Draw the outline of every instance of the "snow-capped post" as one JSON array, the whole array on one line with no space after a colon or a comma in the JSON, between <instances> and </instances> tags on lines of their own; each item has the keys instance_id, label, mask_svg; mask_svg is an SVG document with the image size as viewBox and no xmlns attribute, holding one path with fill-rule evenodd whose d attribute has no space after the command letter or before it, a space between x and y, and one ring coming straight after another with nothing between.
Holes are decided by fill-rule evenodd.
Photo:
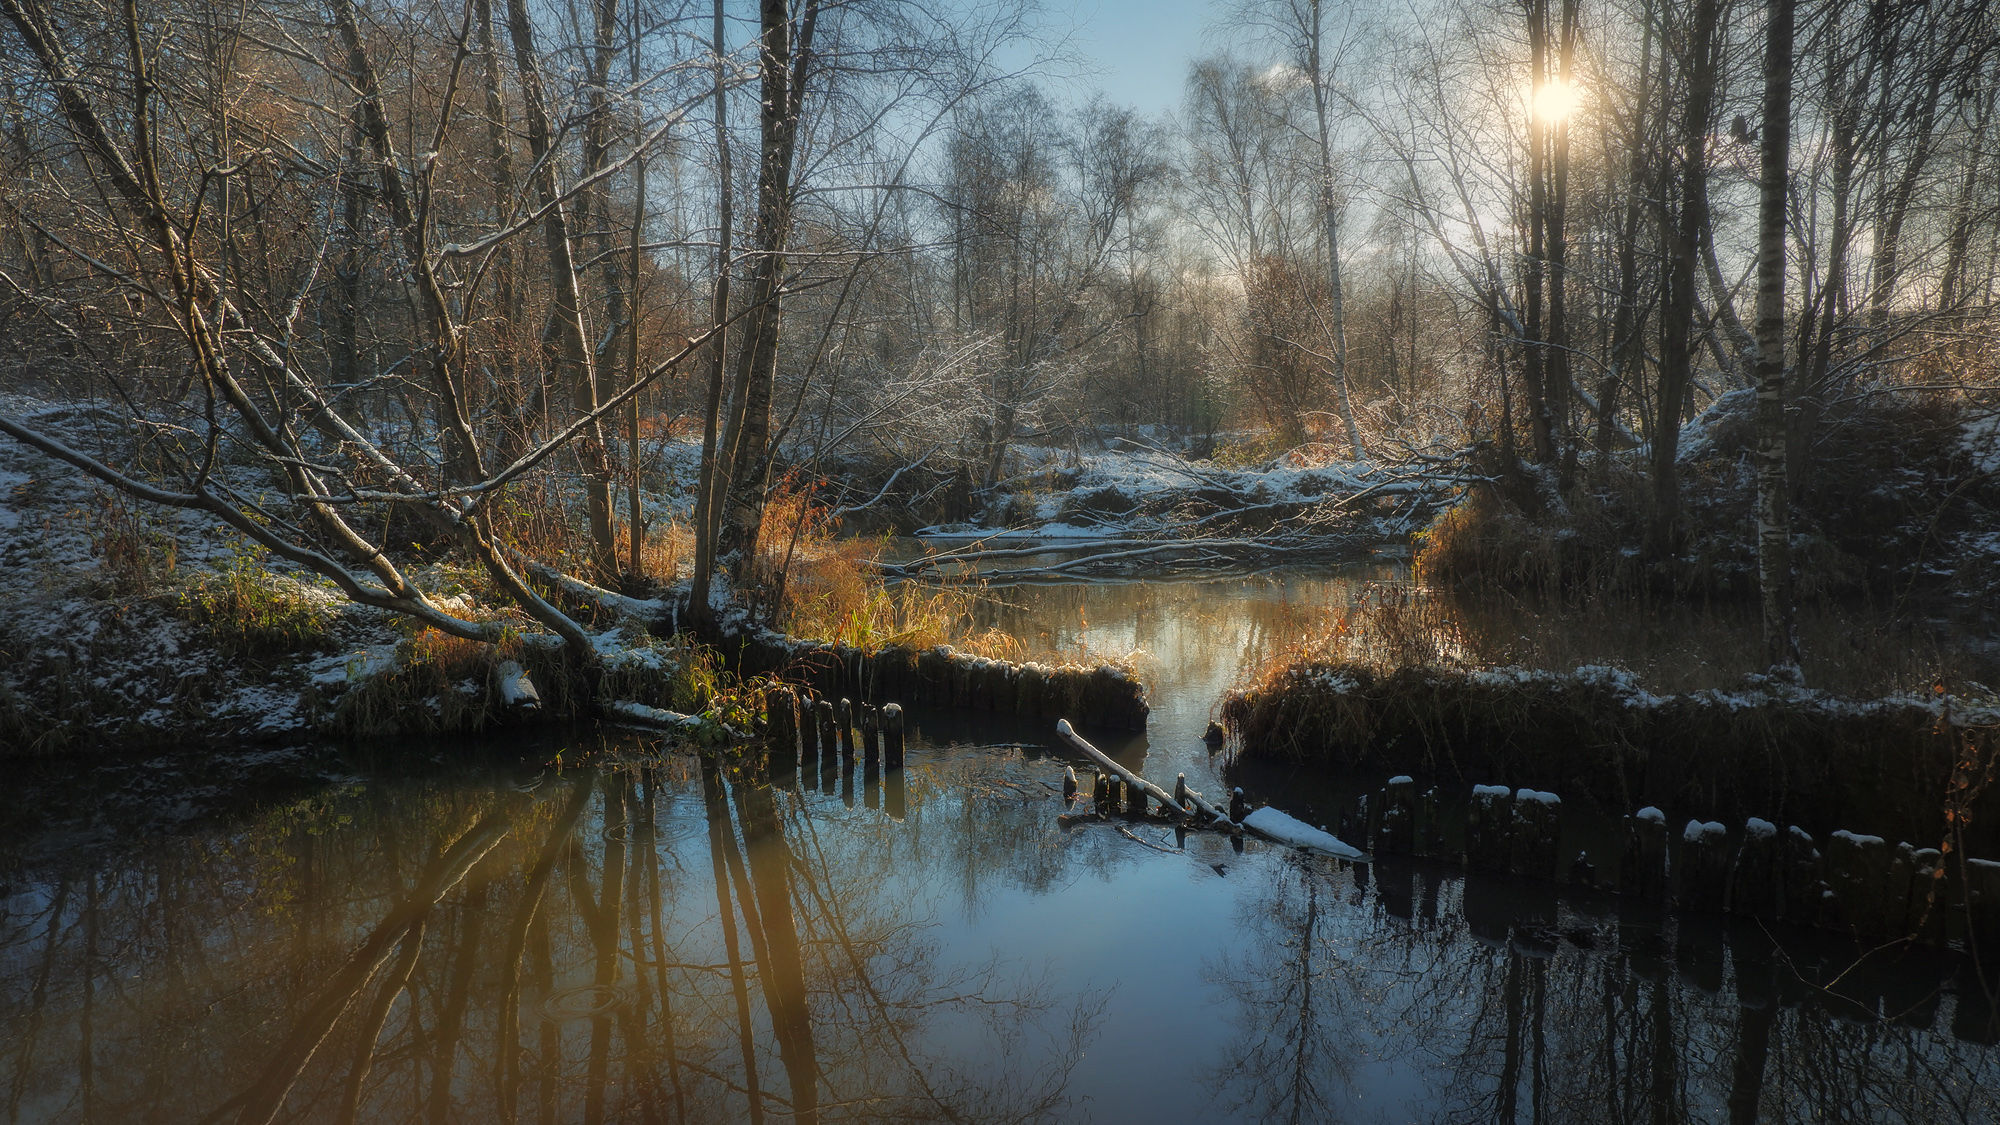
<instances>
[{"instance_id":1,"label":"snow-capped post","mask_svg":"<svg viewBox=\"0 0 2000 1125\"><path fill-rule=\"evenodd\" d=\"M1108 776L1100 769L1094 773L1092 799L1095 810L1101 813L1107 809L1110 799L1110 792Z\"/></svg>"},{"instance_id":2,"label":"snow-capped post","mask_svg":"<svg viewBox=\"0 0 2000 1125\"><path fill-rule=\"evenodd\" d=\"M1730 867L1730 852L1726 827L1721 822L1690 820L1683 829L1678 862L1674 865L1676 905L1687 910L1713 912L1721 911L1725 905L1724 893Z\"/></svg>"},{"instance_id":3,"label":"snow-capped post","mask_svg":"<svg viewBox=\"0 0 2000 1125\"><path fill-rule=\"evenodd\" d=\"M1728 912L1761 919L1774 919L1780 915L1783 898L1781 884L1782 860L1777 827L1770 822L1752 816L1747 821L1730 873L1726 907Z\"/></svg>"},{"instance_id":4,"label":"snow-capped post","mask_svg":"<svg viewBox=\"0 0 2000 1125\"><path fill-rule=\"evenodd\" d=\"M1489 785L1474 785L1468 808L1464 861L1467 867L1501 870L1508 868L1511 858L1511 839L1513 823L1512 791L1505 786Z\"/></svg>"},{"instance_id":5,"label":"snow-capped post","mask_svg":"<svg viewBox=\"0 0 2000 1125\"><path fill-rule=\"evenodd\" d=\"M850 763L855 759L854 724L853 705L847 697L841 697L835 707L835 719L842 762Z\"/></svg>"},{"instance_id":6,"label":"snow-capped post","mask_svg":"<svg viewBox=\"0 0 2000 1125\"><path fill-rule=\"evenodd\" d=\"M1373 850L1385 854L1411 854L1414 849L1417 792L1415 780L1406 774L1389 779L1380 795L1380 814Z\"/></svg>"},{"instance_id":7,"label":"snow-capped post","mask_svg":"<svg viewBox=\"0 0 2000 1125\"><path fill-rule=\"evenodd\" d=\"M1883 940L1901 937L1907 933L1907 906L1914 867L1900 850L1891 848L1883 837L1842 831L1832 833L1826 858L1827 883L1831 886L1840 913L1834 924L1851 931L1864 940Z\"/></svg>"},{"instance_id":8,"label":"snow-capped post","mask_svg":"<svg viewBox=\"0 0 2000 1125\"><path fill-rule=\"evenodd\" d=\"M1184 772L1177 775L1176 783L1173 796L1173 804L1187 810L1192 807L1187 795L1187 786Z\"/></svg>"},{"instance_id":9,"label":"snow-capped post","mask_svg":"<svg viewBox=\"0 0 2000 1125\"><path fill-rule=\"evenodd\" d=\"M888 703L883 710L884 740L884 756L887 767L898 771L904 764L904 717L902 707L896 703Z\"/></svg>"},{"instance_id":10,"label":"snow-capped post","mask_svg":"<svg viewBox=\"0 0 2000 1125\"><path fill-rule=\"evenodd\" d=\"M1664 813L1659 808L1647 806L1625 820L1626 836L1624 853L1621 858L1618 885L1618 893L1655 900L1663 899L1666 892L1668 867L1666 822Z\"/></svg>"},{"instance_id":11,"label":"snow-capped post","mask_svg":"<svg viewBox=\"0 0 2000 1125\"><path fill-rule=\"evenodd\" d=\"M1065 777L1063 790L1065 803L1069 803L1076 797L1078 790L1078 781L1073 767L1065 766Z\"/></svg>"},{"instance_id":12,"label":"snow-capped post","mask_svg":"<svg viewBox=\"0 0 2000 1125\"><path fill-rule=\"evenodd\" d=\"M1131 817L1144 817L1148 810L1148 796L1144 787L1136 782L1128 781L1125 786L1125 812Z\"/></svg>"},{"instance_id":13,"label":"snow-capped post","mask_svg":"<svg viewBox=\"0 0 2000 1125\"><path fill-rule=\"evenodd\" d=\"M1241 787L1233 787L1231 792L1229 812L1231 820L1240 821L1249 813L1247 799Z\"/></svg>"},{"instance_id":14,"label":"snow-capped post","mask_svg":"<svg viewBox=\"0 0 2000 1125\"><path fill-rule=\"evenodd\" d=\"M1514 793L1511 866L1516 873L1549 880L1558 878L1561 835L1561 798L1553 793L1523 788Z\"/></svg>"}]
</instances>

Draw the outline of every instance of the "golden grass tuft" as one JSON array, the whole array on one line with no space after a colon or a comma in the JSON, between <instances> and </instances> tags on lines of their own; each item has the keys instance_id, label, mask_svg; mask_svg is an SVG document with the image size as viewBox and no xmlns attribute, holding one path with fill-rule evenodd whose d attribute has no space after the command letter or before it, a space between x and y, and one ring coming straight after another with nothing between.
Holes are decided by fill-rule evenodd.
<instances>
[{"instance_id":1,"label":"golden grass tuft","mask_svg":"<svg viewBox=\"0 0 2000 1125\"><path fill-rule=\"evenodd\" d=\"M201 574L184 583L171 597L172 612L195 627L222 654L253 659L330 649L333 642L332 630L337 619L336 598L328 591L270 571L262 565L256 552L241 551L231 563L219 570Z\"/></svg>"},{"instance_id":2,"label":"golden grass tuft","mask_svg":"<svg viewBox=\"0 0 2000 1125\"><path fill-rule=\"evenodd\" d=\"M755 588L777 592L769 617L786 634L872 651L897 645L917 649L945 643L983 657L1018 658L1020 642L996 628L980 628L975 612L986 585L975 575L946 575L934 580L885 583L877 563L887 540L838 536L828 509L813 502L814 489L792 479L783 484L764 511Z\"/></svg>"}]
</instances>

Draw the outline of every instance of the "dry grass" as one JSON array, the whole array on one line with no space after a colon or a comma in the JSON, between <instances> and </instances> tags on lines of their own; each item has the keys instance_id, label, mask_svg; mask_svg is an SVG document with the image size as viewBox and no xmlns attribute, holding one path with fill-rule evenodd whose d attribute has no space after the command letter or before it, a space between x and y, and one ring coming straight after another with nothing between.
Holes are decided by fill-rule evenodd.
<instances>
[{"instance_id":1,"label":"dry grass","mask_svg":"<svg viewBox=\"0 0 2000 1125\"><path fill-rule=\"evenodd\" d=\"M572 514L582 508L580 498L565 496L559 484L546 473L532 475L511 487L493 511L493 523L501 538L537 561L553 567L572 569L583 564L590 552L586 534L578 525Z\"/></svg>"},{"instance_id":2,"label":"dry grass","mask_svg":"<svg viewBox=\"0 0 2000 1125\"><path fill-rule=\"evenodd\" d=\"M664 526L657 524L648 527L641 544L641 568L646 577L671 584L676 581L684 564L691 567L694 555L694 537L692 525L670 519ZM618 531L618 541L622 548L629 543L629 530L622 526Z\"/></svg>"},{"instance_id":3,"label":"dry grass","mask_svg":"<svg viewBox=\"0 0 2000 1125\"><path fill-rule=\"evenodd\" d=\"M198 629L220 654L253 659L327 650L332 643L332 630L337 619L336 596L330 591L275 573L262 566L261 552L240 548L233 561L221 569L194 576L173 594L169 603L174 613Z\"/></svg>"},{"instance_id":4,"label":"dry grass","mask_svg":"<svg viewBox=\"0 0 2000 1125\"><path fill-rule=\"evenodd\" d=\"M178 540L171 534L155 529L140 508L115 491L99 495L93 504L82 511L92 555L100 560L98 574L108 596L150 596L172 584L178 563Z\"/></svg>"},{"instance_id":5,"label":"dry grass","mask_svg":"<svg viewBox=\"0 0 2000 1125\"><path fill-rule=\"evenodd\" d=\"M812 502L813 489L788 480L767 506L759 539L759 557L754 589L776 592L770 618L785 634L874 651L895 645L918 649L944 643L985 657L1018 658L1019 643L1000 630L976 626L976 607L986 588L977 575L947 575L936 581L885 583L876 563L887 541L837 536L827 509Z\"/></svg>"},{"instance_id":6,"label":"dry grass","mask_svg":"<svg viewBox=\"0 0 2000 1125\"><path fill-rule=\"evenodd\" d=\"M1580 601L1557 597L1429 588L1392 583L1372 583L1358 589L1345 603L1289 606L1270 632L1289 639L1260 664L1249 682L1263 682L1297 664L1358 665L1383 675L1405 667L1468 670L1511 668L1556 672L1591 666L1624 668L1655 693L1735 688L1765 661L1758 607L1733 601L1687 603L1636 597L1602 597ZM1823 604L1802 606L1797 617L1805 682L1814 688L1860 698L1927 689L1940 681L1954 691L2000 682L2000 668L1991 657L1883 609Z\"/></svg>"}]
</instances>

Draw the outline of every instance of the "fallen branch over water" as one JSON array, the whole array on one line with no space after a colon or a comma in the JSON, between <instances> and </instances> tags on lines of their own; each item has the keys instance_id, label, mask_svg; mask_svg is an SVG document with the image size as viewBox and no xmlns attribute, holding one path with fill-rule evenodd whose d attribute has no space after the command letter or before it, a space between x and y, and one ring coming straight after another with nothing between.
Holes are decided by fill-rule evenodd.
<instances>
[{"instance_id":1,"label":"fallen branch over water","mask_svg":"<svg viewBox=\"0 0 2000 1125\"><path fill-rule=\"evenodd\" d=\"M1154 799L1165 814L1179 823L1239 834L1245 832L1279 845L1317 850L1342 859L1363 859L1365 854L1325 832L1313 828L1271 807L1261 808L1239 820L1233 820L1180 781L1176 789L1194 809L1187 808L1171 793L1118 763L1079 735L1065 718L1057 721L1057 733L1103 768Z\"/></svg>"},{"instance_id":2,"label":"fallen branch over water","mask_svg":"<svg viewBox=\"0 0 2000 1125\"><path fill-rule=\"evenodd\" d=\"M1122 778L1130 785L1135 785L1155 800L1169 817L1179 822L1198 823L1194 812L1177 803L1171 794L1132 771L1121 765L1076 733L1067 719L1058 719L1056 726L1058 734L1105 769ZM1211 826L1227 830L1235 827L1234 822L1216 810L1191 790L1184 790L1190 801L1214 822Z\"/></svg>"}]
</instances>

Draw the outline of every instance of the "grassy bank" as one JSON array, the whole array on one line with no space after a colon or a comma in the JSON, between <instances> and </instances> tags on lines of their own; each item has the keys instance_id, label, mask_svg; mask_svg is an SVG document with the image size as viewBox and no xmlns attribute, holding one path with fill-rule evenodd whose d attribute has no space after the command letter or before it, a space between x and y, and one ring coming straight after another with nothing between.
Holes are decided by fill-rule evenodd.
<instances>
[{"instance_id":1,"label":"grassy bank","mask_svg":"<svg viewBox=\"0 0 2000 1125\"><path fill-rule=\"evenodd\" d=\"M2000 699L1909 695L1856 700L1767 679L1738 688L1655 696L1622 671L1597 666L1556 673L1515 668L1480 670L1418 666L1384 669L1364 663L1296 663L1225 699L1222 713L1243 754L1306 761L1353 770L1545 788L1588 796L1610 812L1652 805L1737 823L1752 815L1821 832L1843 827L1929 843L1947 838L1946 809L1959 804L1968 846L1979 854L2000 854L2000 810L1986 788L2000 745Z\"/></svg>"}]
</instances>

